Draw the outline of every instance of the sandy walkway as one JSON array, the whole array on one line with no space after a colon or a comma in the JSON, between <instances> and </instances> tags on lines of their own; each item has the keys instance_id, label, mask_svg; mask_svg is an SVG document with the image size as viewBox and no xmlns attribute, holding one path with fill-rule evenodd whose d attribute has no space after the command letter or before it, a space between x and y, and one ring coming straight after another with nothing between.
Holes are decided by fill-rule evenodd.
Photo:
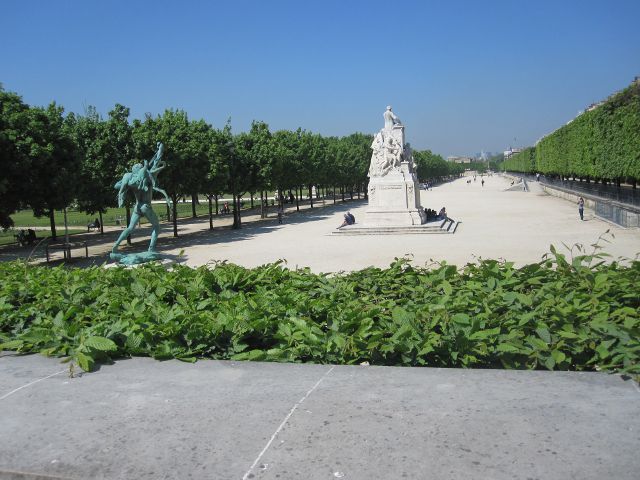
<instances>
[{"instance_id":1,"label":"sandy walkway","mask_svg":"<svg viewBox=\"0 0 640 480\"><path fill-rule=\"evenodd\" d=\"M579 243L589 246L609 229L615 236L605 250L613 256L633 257L640 252L640 231L636 229L623 229L596 218L592 211L586 210L586 221L580 222L576 206L566 201L545 194L533 183L531 192L503 191L510 185L507 180L498 176L487 177L483 188L479 181L468 185L465 178L421 193L423 205L438 210L444 205L451 217L463 221L455 235L330 236L331 232L340 222L346 207L341 205L312 213L303 213L289 216L285 224L280 226L274 221L263 223L259 226L248 226L240 232L225 232L230 239L216 238L213 244L196 244L185 249L185 260L188 265L200 265L212 260L226 260L246 266L253 266L286 258L289 267L308 266L314 271L333 271L358 269L371 265L385 267L396 257L412 254L416 263L423 264L431 259L462 265L477 258L505 258L518 264L538 262L552 243L565 252L562 242L568 245ZM349 206L359 222L364 219L366 204L362 202ZM169 253L179 252L176 248Z\"/></svg>"}]
</instances>

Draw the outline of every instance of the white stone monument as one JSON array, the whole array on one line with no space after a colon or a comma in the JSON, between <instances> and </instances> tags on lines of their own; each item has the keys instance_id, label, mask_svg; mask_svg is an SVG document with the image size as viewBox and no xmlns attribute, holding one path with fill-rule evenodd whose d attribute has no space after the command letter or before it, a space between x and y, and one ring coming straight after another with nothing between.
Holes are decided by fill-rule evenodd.
<instances>
[{"instance_id":1,"label":"white stone monument","mask_svg":"<svg viewBox=\"0 0 640 480\"><path fill-rule=\"evenodd\" d=\"M404 127L389 105L383 115L385 123L384 128L377 133L371 147L373 151L369 172L368 205L364 221L366 226L405 226L420 225L426 222L426 217L423 209L420 204L420 193L418 181L416 175L416 167L410 147L405 144Z\"/></svg>"}]
</instances>

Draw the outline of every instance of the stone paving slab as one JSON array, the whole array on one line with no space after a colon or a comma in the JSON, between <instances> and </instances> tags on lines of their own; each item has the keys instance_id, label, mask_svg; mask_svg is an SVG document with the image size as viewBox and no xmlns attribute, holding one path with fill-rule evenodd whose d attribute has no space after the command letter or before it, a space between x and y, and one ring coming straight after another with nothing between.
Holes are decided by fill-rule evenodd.
<instances>
[{"instance_id":1,"label":"stone paving slab","mask_svg":"<svg viewBox=\"0 0 640 480\"><path fill-rule=\"evenodd\" d=\"M99 371L70 379L64 370L58 360L32 356L0 356L0 479L68 478L77 479L334 479L444 478L457 479L636 479L640 470L640 391L634 382L615 375L592 373L310 365L242 362L200 361L195 364L137 358L102 366ZM30 385L14 392L19 379Z\"/></svg>"}]
</instances>

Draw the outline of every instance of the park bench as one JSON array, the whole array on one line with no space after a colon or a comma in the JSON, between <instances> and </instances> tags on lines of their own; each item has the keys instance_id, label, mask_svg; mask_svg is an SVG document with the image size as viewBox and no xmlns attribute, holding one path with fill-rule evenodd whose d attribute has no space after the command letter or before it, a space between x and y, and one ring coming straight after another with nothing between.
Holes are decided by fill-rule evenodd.
<instances>
[{"instance_id":1,"label":"park bench","mask_svg":"<svg viewBox=\"0 0 640 480\"><path fill-rule=\"evenodd\" d=\"M46 245L45 249L46 257L46 261L49 262L50 260L50 252L57 250L63 250L64 260L68 260L71 259L71 250L74 248L85 248L85 255L88 259L88 246L86 241L78 241L80 242L58 243L50 243Z\"/></svg>"}]
</instances>

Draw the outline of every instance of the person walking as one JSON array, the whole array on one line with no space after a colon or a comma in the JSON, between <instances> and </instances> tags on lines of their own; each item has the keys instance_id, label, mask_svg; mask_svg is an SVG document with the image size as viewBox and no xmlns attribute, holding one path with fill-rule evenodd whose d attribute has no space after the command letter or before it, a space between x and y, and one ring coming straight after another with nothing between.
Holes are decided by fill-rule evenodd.
<instances>
[{"instance_id":1,"label":"person walking","mask_svg":"<svg viewBox=\"0 0 640 480\"><path fill-rule=\"evenodd\" d=\"M283 222L284 209L282 204L280 204L277 211L278 224L282 224Z\"/></svg>"},{"instance_id":2,"label":"person walking","mask_svg":"<svg viewBox=\"0 0 640 480\"><path fill-rule=\"evenodd\" d=\"M579 197L578 204L578 208L581 221L582 220L584 220L584 199L581 197Z\"/></svg>"}]
</instances>

